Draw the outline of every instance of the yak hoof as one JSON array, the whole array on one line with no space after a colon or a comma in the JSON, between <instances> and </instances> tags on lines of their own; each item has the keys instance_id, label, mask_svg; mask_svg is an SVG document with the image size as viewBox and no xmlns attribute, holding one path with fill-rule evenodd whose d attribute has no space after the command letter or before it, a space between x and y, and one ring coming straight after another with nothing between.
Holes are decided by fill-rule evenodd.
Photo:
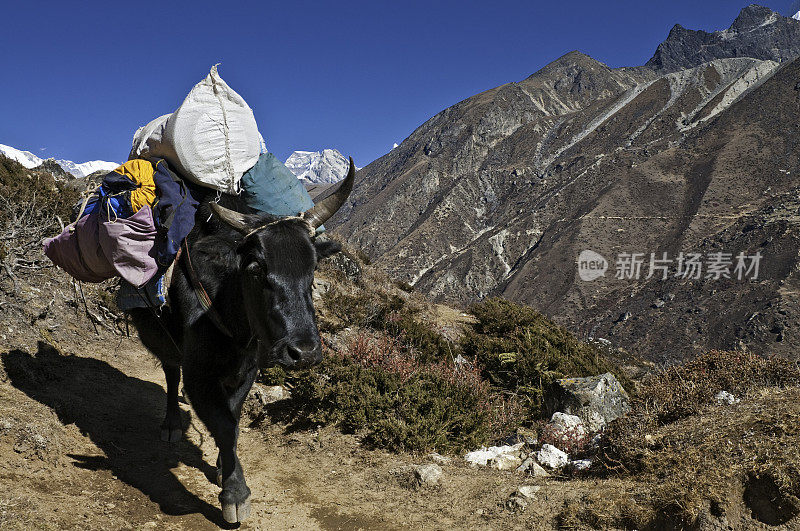
<instances>
[{"instance_id":1,"label":"yak hoof","mask_svg":"<svg viewBox=\"0 0 800 531\"><path fill-rule=\"evenodd\" d=\"M243 501L236 504L222 504L222 512L224 520L229 523L237 523L246 520L250 515L251 506L250 501L250 495Z\"/></svg>"},{"instance_id":2,"label":"yak hoof","mask_svg":"<svg viewBox=\"0 0 800 531\"><path fill-rule=\"evenodd\" d=\"M162 428L160 438L163 442L176 443L180 441L182 437L183 433L181 429L172 429Z\"/></svg>"}]
</instances>

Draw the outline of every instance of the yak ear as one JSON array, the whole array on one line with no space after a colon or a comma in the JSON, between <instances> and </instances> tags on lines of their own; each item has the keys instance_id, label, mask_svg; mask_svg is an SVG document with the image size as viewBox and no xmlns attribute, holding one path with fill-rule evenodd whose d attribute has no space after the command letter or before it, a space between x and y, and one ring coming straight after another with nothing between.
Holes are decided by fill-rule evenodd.
<instances>
[{"instance_id":1,"label":"yak ear","mask_svg":"<svg viewBox=\"0 0 800 531\"><path fill-rule=\"evenodd\" d=\"M329 240L325 240L323 241L315 241L314 244L316 249L318 261L329 257L341 251L342 249L341 245L337 242Z\"/></svg>"}]
</instances>

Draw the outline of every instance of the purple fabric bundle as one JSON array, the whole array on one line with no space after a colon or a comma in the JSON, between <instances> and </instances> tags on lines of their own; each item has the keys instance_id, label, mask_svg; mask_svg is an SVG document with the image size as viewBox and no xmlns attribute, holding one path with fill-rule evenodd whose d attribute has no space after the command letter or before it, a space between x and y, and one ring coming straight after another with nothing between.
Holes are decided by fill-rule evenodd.
<instances>
[{"instance_id":1,"label":"purple fabric bundle","mask_svg":"<svg viewBox=\"0 0 800 531\"><path fill-rule=\"evenodd\" d=\"M158 268L153 251L156 233L151 207L145 206L130 217L100 222L97 211L83 217L64 229L59 236L44 241L44 253L55 263L76 279L88 282L99 282L118 275L136 287L142 286L156 274Z\"/></svg>"}]
</instances>

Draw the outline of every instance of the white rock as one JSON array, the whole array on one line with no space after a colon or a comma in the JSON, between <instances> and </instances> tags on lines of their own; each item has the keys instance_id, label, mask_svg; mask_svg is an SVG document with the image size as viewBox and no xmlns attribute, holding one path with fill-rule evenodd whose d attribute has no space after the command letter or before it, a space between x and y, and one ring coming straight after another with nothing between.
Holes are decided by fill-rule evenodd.
<instances>
[{"instance_id":1,"label":"white rock","mask_svg":"<svg viewBox=\"0 0 800 531\"><path fill-rule=\"evenodd\" d=\"M533 499L537 492L541 490L540 486L525 485L521 486L517 490L517 495L527 499Z\"/></svg>"},{"instance_id":2,"label":"white rock","mask_svg":"<svg viewBox=\"0 0 800 531\"><path fill-rule=\"evenodd\" d=\"M501 454L491 459L487 464L491 467L500 470L512 470L517 468L522 464L522 459L516 455L505 453L507 454Z\"/></svg>"},{"instance_id":3,"label":"white rock","mask_svg":"<svg viewBox=\"0 0 800 531\"><path fill-rule=\"evenodd\" d=\"M537 452L537 460L539 463L552 469L559 469L565 466L569 463L569 458L567 454L554 446L549 444L544 444L539 452Z\"/></svg>"},{"instance_id":4,"label":"white rock","mask_svg":"<svg viewBox=\"0 0 800 531\"><path fill-rule=\"evenodd\" d=\"M517 468L517 472L525 473L525 472L529 473L532 477L549 477L550 475L533 457L529 457Z\"/></svg>"},{"instance_id":5,"label":"white rock","mask_svg":"<svg viewBox=\"0 0 800 531\"><path fill-rule=\"evenodd\" d=\"M588 459L582 460L575 460L571 461L570 465L576 470L580 471L587 470L591 467L592 461Z\"/></svg>"},{"instance_id":6,"label":"white rock","mask_svg":"<svg viewBox=\"0 0 800 531\"><path fill-rule=\"evenodd\" d=\"M580 417L560 412L554 412L549 423L554 432L558 436L564 436L569 434L581 436L586 435L588 431L583 421Z\"/></svg>"},{"instance_id":7,"label":"white rock","mask_svg":"<svg viewBox=\"0 0 800 531\"><path fill-rule=\"evenodd\" d=\"M442 469L436 464L427 464L415 467L414 471L416 479L421 486L432 487L438 486L443 475Z\"/></svg>"},{"instance_id":8,"label":"white rock","mask_svg":"<svg viewBox=\"0 0 800 531\"><path fill-rule=\"evenodd\" d=\"M469 463L476 466L487 466L488 461L504 454L513 454L520 451L524 444L525 443L519 443L512 446L507 445L501 446L483 447L480 449L467 453L463 458Z\"/></svg>"},{"instance_id":9,"label":"white rock","mask_svg":"<svg viewBox=\"0 0 800 531\"><path fill-rule=\"evenodd\" d=\"M713 397L717 404L725 404L732 405L740 402L740 399L737 398L729 392L722 390Z\"/></svg>"},{"instance_id":10,"label":"white rock","mask_svg":"<svg viewBox=\"0 0 800 531\"><path fill-rule=\"evenodd\" d=\"M259 402L264 405L290 398L291 395L289 391L280 386L267 386L256 383L251 389L250 395Z\"/></svg>"}]
</instances>

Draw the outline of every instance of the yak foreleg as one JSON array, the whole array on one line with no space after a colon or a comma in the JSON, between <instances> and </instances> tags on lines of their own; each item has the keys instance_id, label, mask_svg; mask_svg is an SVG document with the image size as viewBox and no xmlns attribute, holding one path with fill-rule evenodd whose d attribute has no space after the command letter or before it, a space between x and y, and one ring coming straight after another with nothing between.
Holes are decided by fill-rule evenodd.
<instances>
[{"instance_id":1,"label":"yak foreleg","mask_svg":"<svg viewBox=\"0 0 800 531\"><path fill-rule=\"evenodd\" d=\"M257 367L255 363L244 364L227 376L221 376L219 370L211 370L203 364L187 360L184 369L184 385L195 412L210 432L219 449L218 470L222 491L219 496L222 507L223 518L228 522L233 523L242 521L248 517L250 512L250 490L246 483L242 468L236 452L239 432L238 424L242 404L250 389L257 373Z\"/></svg>"},{"instance_id":2,"label":"yak foreleg","mask_svg":"<svg viewBox=\"0 0 800 531\"><path fill-rule=\"evenodd\" d=\"M163 368L165 375L167 386L167 409L165 418L161 426L161 440L166 442L175 443L181 439L183 432L181 417L181 413L178 400L178 393L181 374L180 367L163 364Z\"/></svg>"}]
</instances>

